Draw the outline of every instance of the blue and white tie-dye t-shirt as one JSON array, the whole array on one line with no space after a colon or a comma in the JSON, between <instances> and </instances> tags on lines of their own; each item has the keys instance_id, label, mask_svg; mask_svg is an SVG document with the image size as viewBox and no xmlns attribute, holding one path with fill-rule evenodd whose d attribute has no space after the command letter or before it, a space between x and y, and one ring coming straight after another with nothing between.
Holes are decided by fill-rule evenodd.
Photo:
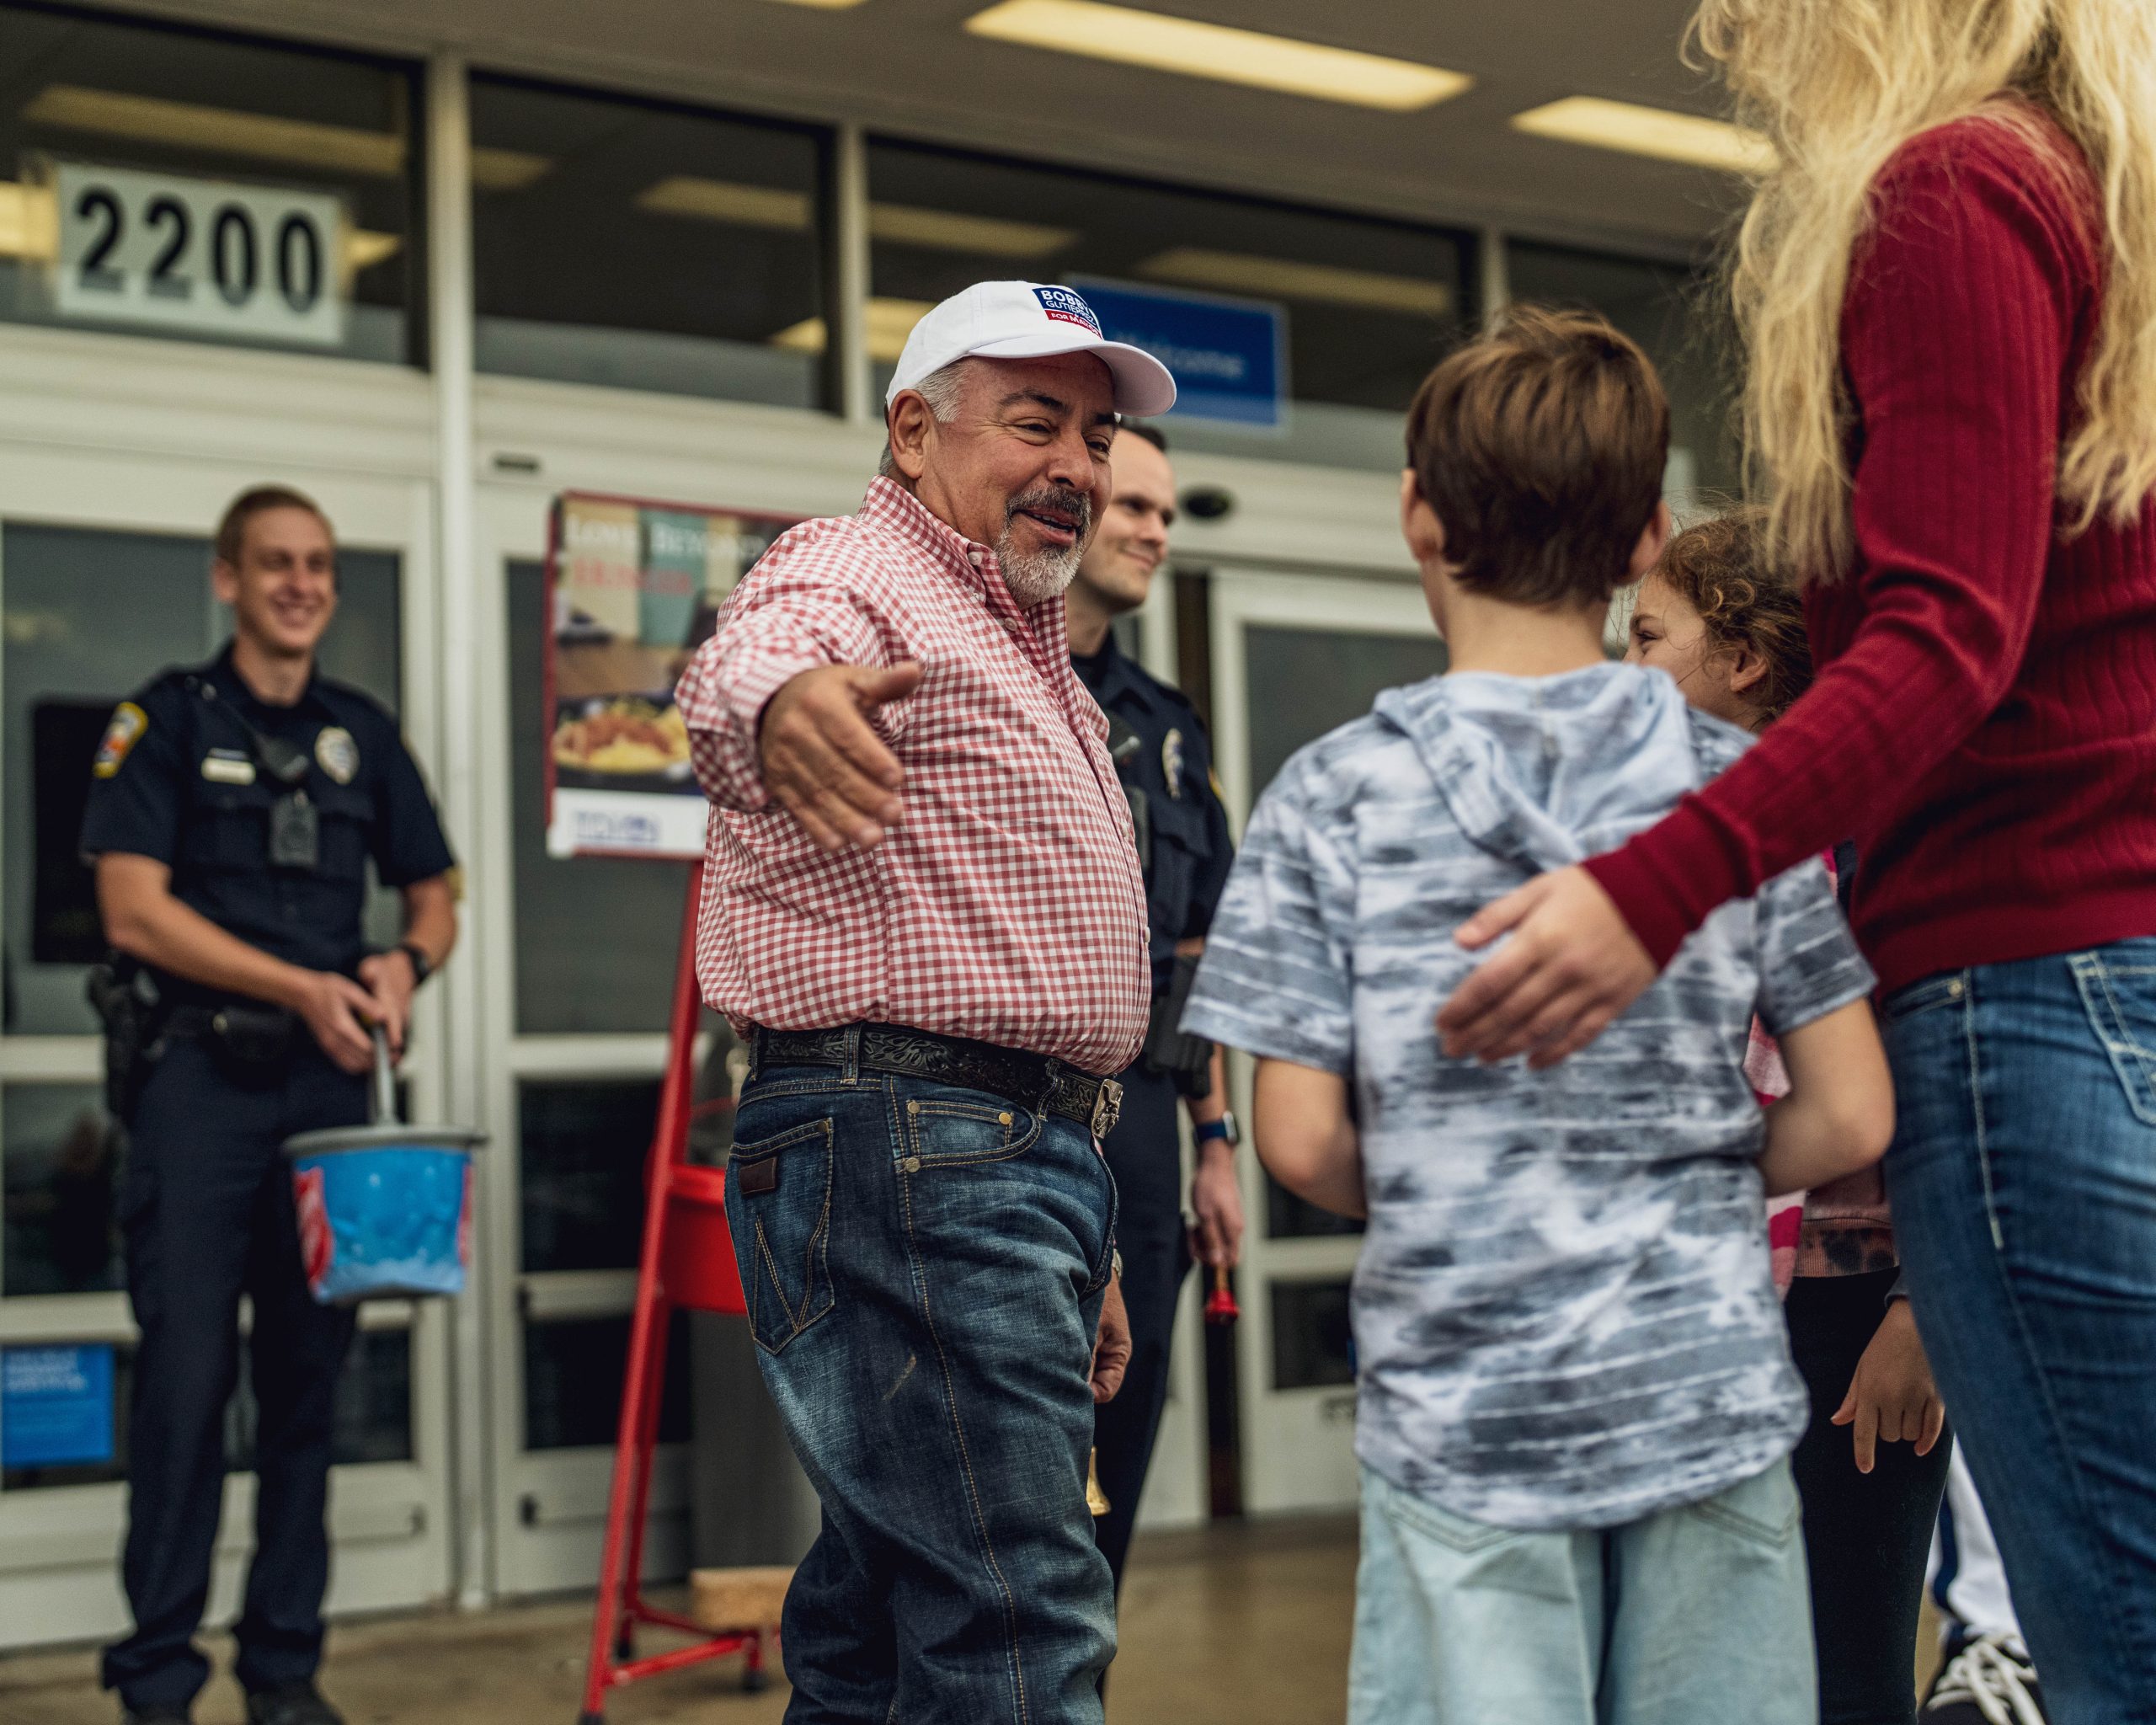
<instances>
[{"instance_id":1,"label":"blue and white tie-dye t-shirt","mask_svg":"<svg viewBox=\"0 0 2156 1725\"><path fill-rule=\"evenodd\" d=\"M1647 992L1589 1049L1548 1072L1445 1058L1434 1037L1435 1012L1476 961L1451 938L1468 916L1534 875L1618 846L1727 766L1750 741L1742 731L1691 712L1665 674L1614 664L1540 680L1460 673L1385 693L1372 713L1299 752L1260 800L1213 928L1182 1027L1236 1048L1349 1076L1361 1139L1369 1218L1352 1291L1358 1365L1358 1453L1385 1477L1471 1519L1527 1530L1607 1526L1710 1497L1769 1466L1793 1446L1808 1417L1770 1274L1759 1176L1764 1119L1742 1071L1752 1017L1784 1033L1865 995L1872 985L1821 866L1811 862L1713 914Z\"/></svg>"}]
</instances>

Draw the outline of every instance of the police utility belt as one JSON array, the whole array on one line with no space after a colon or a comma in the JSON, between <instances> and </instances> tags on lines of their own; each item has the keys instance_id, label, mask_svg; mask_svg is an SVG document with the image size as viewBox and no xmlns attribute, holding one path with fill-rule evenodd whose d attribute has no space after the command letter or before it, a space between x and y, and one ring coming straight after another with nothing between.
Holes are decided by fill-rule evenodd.
<instances>
[{"instance_id":1,"label":"police utility belt","mask_svg":"<svg viewBox=\"0 0 2156 1725\"><path fill-rule=\"evenodd\" d=\"M263 1088L283 1079L300 1044L302 1027L294 1013L252 1000L170 1002L150 969L124 955L91 967L86 992L105 1027L105 1090L108 1111L124 1121L131 1117L155 1062L168 1042L193 1040L202 1046L221 1076L242 1087Z\"/></svg>"},{"instance_id":2,"label":"police utility belt","mask_svg":"<svg viewBox=\"0 0 2156 1725\"><path fill-rule=\"evenodd\" d=\"M998 1095L1028 1110L1056 1114L1086 1127L1096 1139L1106 1139L1114 1129L1120 1114L1122 1087L1115 1080L1091 1076L1056 1059L980 1041L885 1024L867 1023L809 1032L758 1029L753 1033L751 1079L768 1067L798 1065L825 1066L915 1078Z\"/></svg>"}]
</instances>

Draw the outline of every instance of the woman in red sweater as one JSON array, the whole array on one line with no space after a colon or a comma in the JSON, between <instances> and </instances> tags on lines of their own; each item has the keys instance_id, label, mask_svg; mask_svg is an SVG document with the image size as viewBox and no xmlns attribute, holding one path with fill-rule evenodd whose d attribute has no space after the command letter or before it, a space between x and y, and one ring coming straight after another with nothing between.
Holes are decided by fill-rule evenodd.
<instances>
[{"instance_id":1,"label":"woman in red sweater","mask_svg":"<svg viewBox=\"0 0 2156 1725\"><path fill-rule=\"evenodd\" d=\"M1460 931L1470 948L1511 937L1446 1006L1438 1023L1449 1052L1554 1063L1592 1042L1715 906L1842 839L1862 849L1854 921L1881 980L1902 1124L1886 1167L1917 1320L1995 1526L2057 1718L2067 1725L2156 1721L2156 6L2148 0L1704 0L1698 36L1780 153L1744 225L1734 296L1748 352L1746 418L1777 561L1802 582L1818 674L1809 692L1725 777L1619 851L1530 883Z\"/></svg>"}]
</instances>

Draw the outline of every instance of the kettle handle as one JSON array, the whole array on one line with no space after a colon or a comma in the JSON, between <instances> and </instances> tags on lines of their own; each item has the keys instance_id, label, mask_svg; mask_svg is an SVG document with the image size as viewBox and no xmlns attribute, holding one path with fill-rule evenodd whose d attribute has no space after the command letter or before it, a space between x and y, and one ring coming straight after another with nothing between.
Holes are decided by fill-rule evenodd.
<instances>
[{"instance_id":1,"label":"kettle handle","mask_svg":"<svg viewBox=\"0 0 2156 1725\"><path fill-rule=\"evenodd\" d=\"M398 1119L396 1086L386 1031L381 1024L371 1026L374 1055L372 1092L372 1118L376 1124L394 1124Z\"/></svg>"}]
</instances>

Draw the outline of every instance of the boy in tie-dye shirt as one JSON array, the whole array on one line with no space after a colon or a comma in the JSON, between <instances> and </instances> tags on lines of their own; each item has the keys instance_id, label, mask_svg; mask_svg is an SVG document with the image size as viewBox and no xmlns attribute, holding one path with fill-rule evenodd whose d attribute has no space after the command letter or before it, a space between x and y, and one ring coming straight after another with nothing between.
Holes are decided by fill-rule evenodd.
<instances>
[{"instance_id":1,"label":"boy in tie-dye shirt","mask_svg":"<svg viewBox=\"0 0 2156 1725\"><path fill-rule=\"evenodd\" d=\"M1255 810L1183 1025L1257 1055L1257 1150L1277 1179L1313 1201L1369 1222L1353 1287L1364 1524L1349 1718L1361 1725L1812 1725L1816 1715L1804 1563L1786 1456L1806 1419L1769 1269L1762 1191L1813 1186L1877 1159L1892 1130L1891 1092L1865 998L1872 984L1821 868L1808 864L1710 918L1661 979L1588 1053L1549 1071L1447 1059L1434 1036L1434 1013L1470 965L1451 932L1481 905L1536 875L1620 843L1736 759L1746 734L1690 710L1668 678L1606 660L1600 633L1611 592L1652 567L1669 529L1659 493L1668 435L1667 404L1645 356L1600 319L1519 308L1432 373L1411 413L1403 522L1451 662L1447 676L1381 696L1374 712L1295 756ZM1793 1091L1764 1115L1742 1069L1753 1012L1782 1040Z\"/></svg>"}]
</instances>

